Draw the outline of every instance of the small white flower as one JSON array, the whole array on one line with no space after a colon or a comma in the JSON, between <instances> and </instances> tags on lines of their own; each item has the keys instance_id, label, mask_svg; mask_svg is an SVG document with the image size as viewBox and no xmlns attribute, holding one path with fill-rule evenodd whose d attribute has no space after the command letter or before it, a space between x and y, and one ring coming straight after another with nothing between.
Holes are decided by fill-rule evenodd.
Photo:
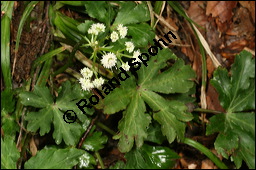
<instances>
[{"instance_id":1,"label":"small white flower","mask_svg":"<svg viewBox=\"0 0 256 170\"><path fill-rule=\"evenodd\" d=\"M98 24L92 24L90 28L88 29L88 33L91 34L97 35L101 32L105 32L105 25L100 23L96 23Z\"/></svg>"},{"instance_id":2,"label":"small white flower","mask_svg":"<svg viewBox=\"0 0 256 170\"><path fill-rule=\"evenodd\" d=\"M127 31L128 31L127 27L123 26L123 24L119 24L117 27L117 29L119 32L121 38L123 38L127 35Z\"/></svg>"},{"instance_id":3,"label":"small white flower","mask_svg":"<svg viewBox=\"0 0 256 170\"><path fill-rule=\"evenodd\" d=\"M85 78L80 78L79 81L83 90L85 91L89 91L94 87L90 80Z\"/></svg>"},{"instance_id":4,"label":"small white flower","mask_svg":"<svg viewBox=\"0 0 256 170\"><path fill-rule=\"evenodd\" d=\"M126 49L130 54L134 49L134 44L131 42L125 42Z\"/></svg>"},{"instance_id":5,"label":"small white flower","mask_svg":"<svg viewBox=\"0 0 256 170\"><path fill-rule=\"evenodd\" d=\"M100 78L96 79L92 82L94 86L94 87L99 88L104 84L104 80L101 76Z\"/></svg>"},{"instance_id":6,"label":"small white flower","mask_svg":"<svg viewBox=\"0 0 256 170\"><path fill-rule=\"evenodd\" d=\"M128 62L124 63L123 63L121 67L126 71L129 71L130 67L128 63Z\"/></svg>"},{"instance_id":7,"label":"small white flower","mask_svg":"<svg viewBox=\"0 0 256 170\"><path fill-rule=\"evenodd\" d=\"M136 50L135 52L134 50L133 57L134 58L135 58L137 59L133 62L138 62L136 61L141 62L142 62L138 57L141 55L140 50Z\"/></svg>"},{"instance_id":8,"label":"small white flower","mask_svg":"<svg viewBox=\"0 0 256 170\"><path fill-rule=\"evenodd\" d=\"M115 66L115 65L117 61L116 55L114 53L110 52L110 53L103 55L103 59L102 57L101 62L105 68L110 68L114 66Z\"/></svg>"},{"instance_id":9,"label":"small white flower","mask_svg":"<svg viewBox=\"0 0 256 170\"><path fill-rule=\"evenodd\" d=\"M92 77L93 73L94 72L90 70L90 69L86 67L82 69L80 70L82 71L80 71L83 77L87 79L90 79Z\"/></svg>"},{"instance_id":10,"label":"small white flower","mask_svg":"<svg viewBox=\"0 0 256 170\"><path fill-rule=\"evenodd\" d=\"M113 31L110 36L112 42L116 42L119 38L118 33L115 31Z\"/></svg>"},{"instance_id":11,"label":"small white flower","mask_svg":"<svg viewBox=\"0 0 256 170\"><path fill-rule=\"evenodd\" d=\"M87 154L83 154L79 159L79 167L81 168L85 167L83 168L88 168L88 166L90 162L90 160L89 162L90 158Z\"/></svg>"}]
</instances>

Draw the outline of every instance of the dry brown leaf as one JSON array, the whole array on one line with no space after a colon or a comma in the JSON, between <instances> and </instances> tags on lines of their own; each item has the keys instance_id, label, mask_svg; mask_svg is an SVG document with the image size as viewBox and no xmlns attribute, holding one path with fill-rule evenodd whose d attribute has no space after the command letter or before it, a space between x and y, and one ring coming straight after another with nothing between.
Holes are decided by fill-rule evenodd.
<instances>
[{"instance_id":1,"label":"dry brown leaf","mask_svg":"<svg viewBox=\"0 0 256 170\"><path fill-rule=\"evenodd\" d=\"M255 33L255 27L250 18L250 14L248 10L245 8L241 7L237 9L233 18L233 22L231 23L230 28L231 29L227 30L226 34L229 35L243 36L250 37L254 35Z\"/></svg>"},{"instance_id":2,"label":"dry brown leaf","mask_svg":"<svg viewBox=\"0 0 256 170\"><path fill-rule=\"evenodd\" d=\"M219 17L219 18L222 23L231 21L232 15L232 9L236 7L237 3L237 1L208 1L207 4L206 11L206 15L208 15L212 14L213 17Z\"/></svg>"},{"instance_id":3,"label":"dry brown leaf","mask_svg":"<svg viewBox=\"0 0 256 170\"><path fill-rule=\"evenodd\" d=\"M239 2L242 6L246 8L250 11L251 15L252 18L254 23L255 23L255 1L239 1Z\"/></svg>"},{"instance_id":4,"label":"dry brown leaf","mask_svg":"<svg viewBox=\"0 0 256 170\"><path fill-rule=\"evenodd\" d=\"M218 93L217 92L213 86L209 83L208 84L206 95L207 105L208 106L207 109L223 112L225 112L225 111L220 104L219 100L218 96L219 97Z\"/></svg>"},{"instance_id":5,"label":"dry brown leaf","mask_svg":"<svg viewBox=\"0 0 256 170\"><path fill-rule=\"evenodd\" d=\"M201 1L191 1L190 4L190 6L188 10L187 9L187 13L192 20L198 24L204 27L207 22L207 18L208 18L205 14L205 2Z\"/></svg>"},{"instance_id":6,"label":"dry brown leaf","mask_svg":"<svg viewBox=\"0 0 256 170\"><path fill-rule=\"evenodd\" d=\"M35 143L34 138L32 137L29 144L30 148L30 149L32 156L35 156L37 152L37 147Z\"/></svg>"},{"instance_id":7,"label":"dry brown leaf","mask_svg":"<svg viewBox=\"0 0 256 170\"><path fill-rule=\"evenodd\" d=\"M206 159L202 161L201 169L217 169L217 168L211 160L207 159Z\"/></svg>"}]
</instances>

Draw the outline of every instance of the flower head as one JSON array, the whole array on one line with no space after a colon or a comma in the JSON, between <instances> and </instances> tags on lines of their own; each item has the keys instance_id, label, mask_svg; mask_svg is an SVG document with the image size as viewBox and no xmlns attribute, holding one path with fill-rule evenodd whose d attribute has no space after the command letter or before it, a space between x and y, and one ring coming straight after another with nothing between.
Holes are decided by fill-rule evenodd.
<instances>
[{"instance_id":1,"label":"flower head","mask_svg":"<svg viewBox=\"0 0 256 170\"><path fill-rule=\"evenodd\" d=\"M114 53L110 52L110 53L103 55L103 59L102 57L101 62L105 68L110 68L114 66L115 66L115 65L117 61L116 55Z\"/></svg>"},{"instance_id":2,"label":"flower head","mask_svg":"<svg viewBox=\"0 0 256 170\"><path fill-rule=\"evenodd\" d=\"M116 42L119 38L118 33L115 31L113 31L110 36L112 42Z\"/></svg>"},{"instance_id":3,"label":"flower head","mask_svg":"<svg viewBox=\"0 0 256 170\"><path fill-rule=\"evenodd\" d=\"M101 23L95 23L97 24L92 24L90 28L88 29L88 33L91 34L97 35L101 32L105 32L105 25Z\"/></svg>"},{"instance_id":4,"label":"flower head","mask_svg":"<svg viewBox=\"0 0 256 170\"><path fill-rule=\"evenodd\" d=\"M89 157L88 153L86 153L82 155L79 159L79 167L81 168L85 167L83 168L88 168L88 166L90 162L90 155Z\"/></svg>"},{"instance_id":5,"label":"flower head","mask_svg":"<svg viewBox=\"0 0 256 170\"><path fill-rule=\"evenodd\" d=\"M89 68L85 67L86 68L81 69L81 71L80 71L83 77L87 79L91 78L93 74L93 70L92 72Z\"/></svg>"},{"instance_id":6,"label":"flower head","mask_svg":"<svg viewBox=\"0 0 256 170\"><path fill-rule=\"evenodd\" d=\"M130 67L128 63L128 62L124 63L123 63L121 67L126 71L129 71Z\"/></svg>"},{"instance_id":7,"label":"flower head","mask_svg":"<svg viewBox=\"0 0 256 170\"><path fill-rule=\"evenodd\" d=\"M127 27L123 26L123 24L119 24L117 27L117 29L119 32L121 38L123 38L127 35L127 31L128 31Z\"/></svg>"},{"instance_id":8,"label":"flower head","mask_svg":"<svg viewBox=\"0 0 256 170\"><path fill-rule=\"evenodd\" d=\"M130 54L134 49L134 44L131 42L125 42L126 49Z\"/></svg>"},{"instance_id":9,"label":"flower head","mask_svg":"<svg viewBox=\"0 0 256 170\"><path fill-rule=\"evenodd\" d=\"M80 78L79 81L83 90L85 91L89 91L94 87L90 80L85 78Z\"/></svg>"},{"instance_id":10,"label":"flower head","mask_svg":"<svg viewBox=\"0 0 256 170\"><path fill-rule=\"evenodd\" d=\"M104 80L101 76L100 78L96 79L92 82L94 86L94 87L99 88L104 84Z\"/></svg>"},{"instance_id":11,"label":"flower head","mask_svg":"<svg viewBox=\"0 0 256 170\"><path fill-rule=\"evenodd\" d=\"M137 59L133 62L138 62L136 61L141 62L142 62L138 57L141 55L140 50L136 50L135 52L134 50L133 57L133 58Z\"/></svg>"}]
</instances>

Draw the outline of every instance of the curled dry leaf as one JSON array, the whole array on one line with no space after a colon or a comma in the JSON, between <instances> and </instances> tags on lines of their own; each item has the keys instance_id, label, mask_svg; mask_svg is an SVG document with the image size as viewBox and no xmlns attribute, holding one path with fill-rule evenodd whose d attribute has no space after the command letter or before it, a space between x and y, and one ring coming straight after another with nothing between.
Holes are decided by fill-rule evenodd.
<instances>
[{"instance_id":1,"label":"curled dry leaf","mask_svg":"<svg viewBox=\"0 0 256 170\"><path fill-rule=\"evenodd\" d=\"M214 17L219 17L219 18L222 23L231 21L232 15L232 9L236 7L237 3L236 1L209 1L208 3L207 1L206 14L207 15L213 14L211 15Z\"/></svg>"}]
</instances>

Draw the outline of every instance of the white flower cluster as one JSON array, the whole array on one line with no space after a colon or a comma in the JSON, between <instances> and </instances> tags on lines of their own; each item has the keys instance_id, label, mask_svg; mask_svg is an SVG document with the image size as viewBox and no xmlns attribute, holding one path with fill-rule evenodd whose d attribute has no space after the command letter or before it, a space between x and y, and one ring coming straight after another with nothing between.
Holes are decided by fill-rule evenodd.
<instances>
[{"instance_id":1,"label":"white flower cluster","mask_svg":"<svg viewBox=\"0 0 256 170\"><path fill-rule=\"evenodd\" d=\"M113 31L110 36L110 38L112 42L116 42L119 38L119 37L120 34L120 37L121 39L125 37L127 35L127 31L128 31L127 27L123 26L123 24L119 24L117 27L118 32L119 32L119 34L118 36L118 33L116 31Z\"/></svg>"},{"instance_id":2,"label":"white flower cluster","mask_svg":"<svg viewBox=\"0 0 256 170\"><path fill-rule=\"evenodd\" d=\"M91 82L91 80L90 80L93 75L93 73L89 68L85 67L86 68L81 69L81 71L80 71L83 77L79 79L79 83L80 83L83 90L85 91L89 91L93 88L100 88L104 83L104 79L100 77L101 78L98 78Z\"/></svg>"},{"instance_id":3,"label":"white flower cluster","mask_svg":"<svg viewBox=\"0 0 256 170\"><path fill-rule=\"evenodd\" d=\"M87 168L90 162L89 160L90 158L87 154L83 154L79 159L79 167L81 168L85 167L83 168Z\"/></svg>"},{"instance_id":4,"label":"white flower cluster","mask_svg":"<svg viewBox=\"0 0 256 170\"><path fill-rule=\"evenodd\" d=\"M89 35L90 34L97 35L101 32L105 32L105 25L100 23L95 23L97 24L92 24L90 28L88 30Z\"/></svg>"},{"instance_id":5,"label":"white flower cluster","mask_svg":"<svg viewBox=\"0 0 256 170\"><path fill-rule=\"evenodd\" d=\"M137 59L133 62L142 62L138 57L141 55L140 50L136 50L135 52L134 50L133 57L133 58Z\"/></svg>"},{"instance_id":6,"label":"white flower cluster","mask_svg":"<svg viewBox=\"0 0 256 170\"><path fill-rule=\"evenodd\" d=\"M134 48L134 44L131 42L125 42L126 49L129 53L133 52Z\"/></svg>"},{"instance_id":7,"label":"white flower cluster","mask_svg":"<svg viewBox=\"0 0 256 170\"><path fill-rule=\"evenodd\" d=\"M108 53L102 56L101 62L104 67L107 68L113 68L111 67L115 66L116 62L117 62L117 58L115 54L111 52L109 53Z\"/></svg>"}]
</instances>

